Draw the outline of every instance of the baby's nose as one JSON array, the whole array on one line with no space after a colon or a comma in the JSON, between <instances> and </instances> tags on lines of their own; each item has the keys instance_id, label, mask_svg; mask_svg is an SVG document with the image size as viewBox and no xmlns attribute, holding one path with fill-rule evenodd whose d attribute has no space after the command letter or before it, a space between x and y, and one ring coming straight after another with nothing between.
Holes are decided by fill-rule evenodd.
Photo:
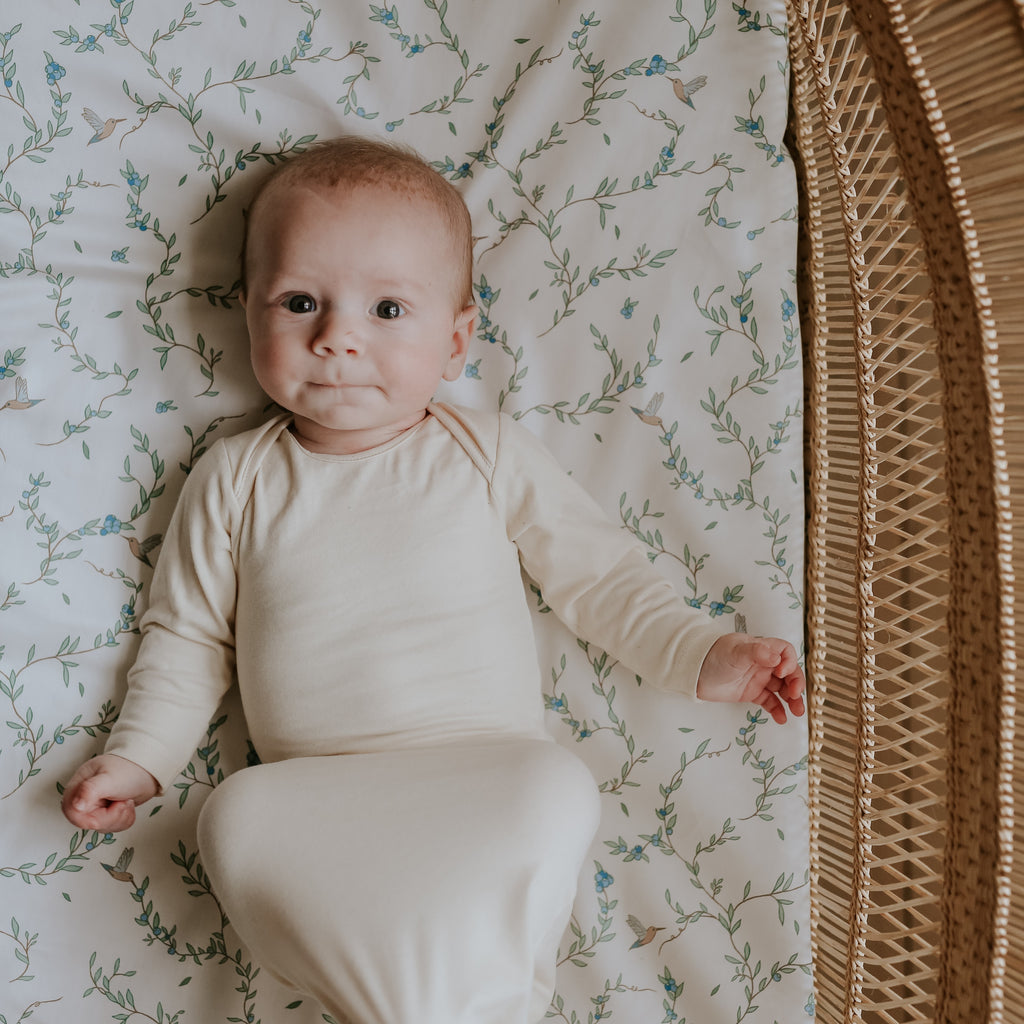
<instances>
[{"instance_id":1,"label":"baby's nose","mask_svg":"<svg viewBox=\"0 0 1024 1024\"><path fill-rule=\"evenodd\" d=\"M314 350L321 354L340 354L345 353L356 354L363 350L363 341L361 333L361 325L357 317L336 312L330 312L324 316L319 325L314 341Z\"/></svg>"}]
</instances>

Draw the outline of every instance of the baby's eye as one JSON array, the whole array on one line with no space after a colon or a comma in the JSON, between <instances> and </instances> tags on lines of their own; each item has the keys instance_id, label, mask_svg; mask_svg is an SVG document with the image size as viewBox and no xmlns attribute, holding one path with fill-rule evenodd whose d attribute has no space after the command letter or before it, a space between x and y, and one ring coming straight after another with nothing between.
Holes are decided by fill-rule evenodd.
<instances>
[{"instance_id":1,"label":"baby's eye","mask_svg":"<svg viewBox=\"0 0 1024 1024\"><path fill-rule=\"evenodd\" d=\"M310 313L316 310L316 303L314 299L308 295L304 294L298 294L290 297L286 300L285 305L289 312L300 314Z\"/></svg>"},{"instance_id":2,"label":"baby's eye","mask_svg":"<svg viewBox=\"0 0 1024 1024\"><path fill-rule=\"evenodd\" d=\"M377 304L375 311L376 316L382 319L396 319L402 315L402 309L399 303L393 300L383 300Z\"/></svg>"}]
</instances>

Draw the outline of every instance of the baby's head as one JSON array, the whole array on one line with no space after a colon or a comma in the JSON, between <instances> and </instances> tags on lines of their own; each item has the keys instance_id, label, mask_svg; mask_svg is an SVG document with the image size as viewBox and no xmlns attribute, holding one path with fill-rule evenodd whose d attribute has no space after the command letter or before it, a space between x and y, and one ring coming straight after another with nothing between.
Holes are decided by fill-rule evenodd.
<instances>
[{"instance_id":1,"label":"baby's head","mask_svg":"<svg viewBox=\"0 0 1024 1024\"><path fill-rule=\"evenodd\" d=\"M299 186L310 189L351 191L364 188L419 200L436 210L446 226L450 248L445 253L439 239L439 259L451 264L457 309L473 304L472 275L472 229L470 215L459 191L412 149L386 141L352 136L319 142L281 164L260 185L246 210L241 257L241 282L243 295L246 291L251 242L258 237L260 209L274 201L280 190Z\"/></svg>"},{"instance_id":2,"label":"baby's head","mask_svg":"<svg viewBox=\"0 0 1024 1024\"><path fill-rule=\"evenodd\" d=\"M294 414L294 434L307 449L346 455L384 443L421 420L441 379L456 380L462 372L476 312L472 302L470 217L458 192L417 155L386 143L352 138L319 144L281 166L262 186L249 209L243 255L243 292L254 373L268 395Z\"/></svg>"}]
</instances>

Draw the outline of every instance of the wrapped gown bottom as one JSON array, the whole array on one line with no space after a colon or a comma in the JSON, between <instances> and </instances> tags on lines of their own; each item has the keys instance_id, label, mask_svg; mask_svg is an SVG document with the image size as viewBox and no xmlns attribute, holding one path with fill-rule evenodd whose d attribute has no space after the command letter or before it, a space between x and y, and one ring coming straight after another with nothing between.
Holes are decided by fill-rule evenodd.
<instances>
[{"instance_id":1,"label":"wrapped gown bottom","mask_svg":"<svg viewBox=\"0 0 1024 1024\"><path fill-rule=\"evenodd\" d=\"M199 824L200 852L226 914L261 966L287 984L317 999L339 1021L354 1024L535 1024L543 1018L552 993L557 946L567 924L582 863L599 821L596 785L582 762L551 741L501 737L390 752L299 758L248 768L229 778L208 799Z\"/></svg>"}]
</instances>

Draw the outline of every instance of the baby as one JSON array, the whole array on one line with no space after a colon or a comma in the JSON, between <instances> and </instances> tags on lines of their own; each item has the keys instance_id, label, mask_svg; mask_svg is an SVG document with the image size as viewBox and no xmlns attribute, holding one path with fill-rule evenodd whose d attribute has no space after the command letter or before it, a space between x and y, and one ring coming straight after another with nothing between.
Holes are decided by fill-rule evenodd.
<instances>
[{"instance_id":1,"label":"baby","mask_svg":"<svg viewBox=\"0 0 1024 1024\"><path fill-rule=\"evenodd\" d=\"M104 753L82 764L65 789L63 811L77 827L109 831L130 827L137 806L170 786L236 675L250 735L263 763L232 774L206 801L198 824L201 857L232 924L265 969L353 1024L533 1024L543 1018L553 989L555 957L599 815L597 789L585 766L546 734L538 666L521 568L540 585L546 602L580 636L593 641L652 684L713 701L755 702L778 722L803 713L804 678L789 642L721 634L672 590L627 531L614 527L526 429L510 418L431 402L438 384L461 375L474 326L470 217L457 191L414 153L373 141L343 138L297 155L269 177L250 205L243 257L243 299L256 379L287 414L212 447L189 476L164 541L126 699Z\"/></svg>"}]
</instances>

